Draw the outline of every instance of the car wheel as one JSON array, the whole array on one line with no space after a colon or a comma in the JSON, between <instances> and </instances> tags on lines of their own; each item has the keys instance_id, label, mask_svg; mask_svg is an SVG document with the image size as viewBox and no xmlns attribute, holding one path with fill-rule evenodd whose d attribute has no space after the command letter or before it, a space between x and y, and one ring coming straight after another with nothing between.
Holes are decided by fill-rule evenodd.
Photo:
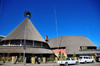
<instances>
[{"instance_id":1,"label":"car wheel","mask_svg":"<svg viewBox=\"0 0 100 66\"><path fill-rule=\"evenodd\" d=\"M94 63L94 61L91 62Z\"/></svg>"},{"instance_id":2,"label":"car wheel","mask_svg":"<svg viewBox=\"0 0 100 66\"><path fill-rule=\"evenodd\" d=\"M85 61L85 64L87 64L87 61Z\"/></svg>"},{"instance_id":3,"label":"car wheel","mask_svg":"<svg viewBox=\"0 0 100 66\"><path fill-rule=\"evenodd\" d=\"M79 65L79 62L76 62L76 65Z\"/></svg>"},{"instance_id":4,"label":"car wheel","mask_svg":"<svg viewBox=\"0 0 100 66\"><path fill-rule=\"evenodd\" d=\"M67 61L64 66L68 66L68 65Z\"/></svg>"}]
</instances>

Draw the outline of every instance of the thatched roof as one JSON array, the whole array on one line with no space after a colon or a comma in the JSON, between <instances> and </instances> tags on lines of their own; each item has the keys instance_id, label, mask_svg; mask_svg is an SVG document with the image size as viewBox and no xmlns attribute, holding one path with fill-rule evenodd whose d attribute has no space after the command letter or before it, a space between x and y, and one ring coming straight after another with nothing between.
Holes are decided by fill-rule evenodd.
<instances>
[{"instance_id":1,"label":"thatched roof","mask_svg":"<svg viewBox=\"0 0 100 66\"><path fill-rule=\"evenodd\" d=\"M0 41L6 36L1 36L0 34Z\"/></svg>"},{"instance_id":2,"label":"thatched roof","mask_svg":"<svg viewBox=\"0 0 100 66\"><path fill-rule=\"evenodd\" d=\"M33 40L45 42L45 41L41 35L39 33L32 23L28 18L24 18L26 19L20 23L14 30L3 39L2 38L2 42L4 40L12 40L16 39L14 40L19 39L23 40L24 39L25 29L25 22L26 24L26 40Z\"/></svg>"},{"instance_id":3,"label":"thatched roof","mask_svg":"<svg viewBox=\"0 0 100 66\"><path fill-rule=\"evenodd\" d=\"M96 47L87 37L81 36L60 36L62 37L58 37L58 45L57 42L57 37L49 39L48 40L48 45L52 48L62 47L66 47L66 53L69 54L77 53L78 54L91 53L93 52L88 51L84 52L86 51L80 51L80 46L92 46ZM100 54L100 51L96 51L99 52ZM94 53L96 52L95 50Z\"/></svg>"},{"instance_id":4,"label":"thatched roof","mask_svg":"<svg viewBox=\"0 0 100 66\"><path fill-rule=\"evenodd\" d=\"M27 47L25 53L29 53L40 54L54 54L52 50L44 48L37 48L33 47L35 48L29 47ZM23 53L23 47L12 47L8 46L10 47L4 47L0 48L0 53Z\"/></svg>"}]
</instances>

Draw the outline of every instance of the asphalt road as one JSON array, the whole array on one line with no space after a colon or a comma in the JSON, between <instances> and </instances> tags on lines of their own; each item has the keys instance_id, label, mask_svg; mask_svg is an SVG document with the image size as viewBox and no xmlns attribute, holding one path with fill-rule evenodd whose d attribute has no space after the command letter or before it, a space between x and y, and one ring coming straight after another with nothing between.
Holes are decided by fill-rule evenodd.
<instances>
[{"instance_id":1,"label":"asphalt road","mask_svg":"<svg viewBox=\"0 0 100 66\"><path fill-rule=\"evenodd\" d=\"M88 64L84 64L74 65L68 65L71 66L100 66L100 63L86 63Z\"/></svg>"},{"instance_id":2,"label":"asphalt road","mask_svg":"<svg viewBox=\"0 0 100 66\"><path fill-rule=\"evenodd\" d=\"M59 64L55 63L48 63L44 64L27 64L24 66L60 66ZM100 61L99 63L95 62L97 63L89 63L85 64L73 65L68 65L71 66L100 66ZM22 62L21 64L17 64L5 63L0 62L0 66L23 66ZM64 66L64 65L60 65L62 66Z\"/></svg>"}]
</instances>

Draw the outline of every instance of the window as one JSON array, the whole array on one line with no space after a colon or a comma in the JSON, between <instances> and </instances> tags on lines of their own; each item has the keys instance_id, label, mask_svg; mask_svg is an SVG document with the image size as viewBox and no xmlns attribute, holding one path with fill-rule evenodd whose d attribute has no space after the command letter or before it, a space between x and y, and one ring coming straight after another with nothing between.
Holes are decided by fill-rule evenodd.
<instances>
[{"instance_id":1,"label":"window","mask_svg":"<svg viewBox=\"0 0 100 66\"><path fill-rule=\"evenodd\" d=\"M98 48L94 46L80 46L80 49L83 50L96 50Z\"/></svg>"},{"instance_id":2,"label":"window","mask_svg":"<svg viewBox=\"0 0 100 66\"><path fill-rule=\"evenodd\" d=\"M50 47L48 46L47 43L43 43L43 47L48 48Z\"/></svg>"},{"instance_id":3,"label":"window","mask_svg":"<svg viewBox=\"0 0 100 66\"><path fill-rule=\"evenodd\" d=\"M82 57L79 57L79 59L82 59Z\"/></svg>"},{"instance_id":4,"label":"window","mask_svg":"<svg viewBox=\"0 0 100 66\"><path fill-rule=\"evenodd\" d=\"M81 46L80 49L83 50L87 50L87 47L85 46Z\"/></svg>"},{"instance_id":5,"label":"window","mask_svg":"<svg viewBox=\"0 0 100 66\"><path fill-rule=\"evenodd\" d=\"M41 46L41 43L36 41L34 42L34 46Z\"/></svg>"},{"instance_id":6,"label":"window","mask_svg":"<svg viewBox=\"0 0 100 66\"><path fill-rule=\"evenodd\" d=\"M31 46L33 45L33 42L31 41L26 41L26 45Z\"/></svg>"},{"instance_id":7,"label":"window","mask_svg":"<svg viewBox=\"0 0 100 66\"><path fill-rule=\"evenodd\" d=\"M5 45L8 45L9 43L9 41L7 41L6 40Z\"/></svg>"},{"instance_id":8,"label":"window","mask_svg":"<svg viewBox=\"0 0 100 66\"><path fill-rule=\"evenodd\" d=\"M88 59L88 57L85 57L85 59Z\"/></svg>"},{"instance_id":9,"label":"window","mask_svg":"<svg viewBox=\"0 0 100 66\"><path fill-rule=\"evenodd\" d=\"M74 60L73 58L72 60Z\"/></svg>"},{"instance_id":10,"label":"window","mask_svg":"<svg viewBox=\"0 0 100 66\"><path fill-rule=\"evenodd\" d=\"M15 43L17 45L21 44L20 43L20 41L16 40Z\"/></svg>"},{"instance_id":11,"label":"window","mask_svg":"<svg viewBox=\"0 0 100 66\"><path fill-rule=\"evenodd\" d=\"M68 60L70 60L70 58L65 59Z\"/></svg>"},{"instance_id":12,"label":"window","mask_svg":"<svg viewBox=\"0 0 100 66\"><path fill-rule=\"evenodd\" d=\"M91 59L90 56L89 59Z\"/></svg>"}]
</instances>

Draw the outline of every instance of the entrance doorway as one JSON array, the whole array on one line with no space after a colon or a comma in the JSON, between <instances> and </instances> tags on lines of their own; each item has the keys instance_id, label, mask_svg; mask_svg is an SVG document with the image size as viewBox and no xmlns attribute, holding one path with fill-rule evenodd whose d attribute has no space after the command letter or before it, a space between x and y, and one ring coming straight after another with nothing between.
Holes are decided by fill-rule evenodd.
<instances>
[{"instance_id":1,"label":"entrance doorway","mask_svg":"<svg viewBox=\"0 0 100 66\"><path fill-rule=\"evenodd\" d=\"M31 63L31 55L29 54L27 55L26 56L26 63Z\"/></svg>"}]
</instances>

